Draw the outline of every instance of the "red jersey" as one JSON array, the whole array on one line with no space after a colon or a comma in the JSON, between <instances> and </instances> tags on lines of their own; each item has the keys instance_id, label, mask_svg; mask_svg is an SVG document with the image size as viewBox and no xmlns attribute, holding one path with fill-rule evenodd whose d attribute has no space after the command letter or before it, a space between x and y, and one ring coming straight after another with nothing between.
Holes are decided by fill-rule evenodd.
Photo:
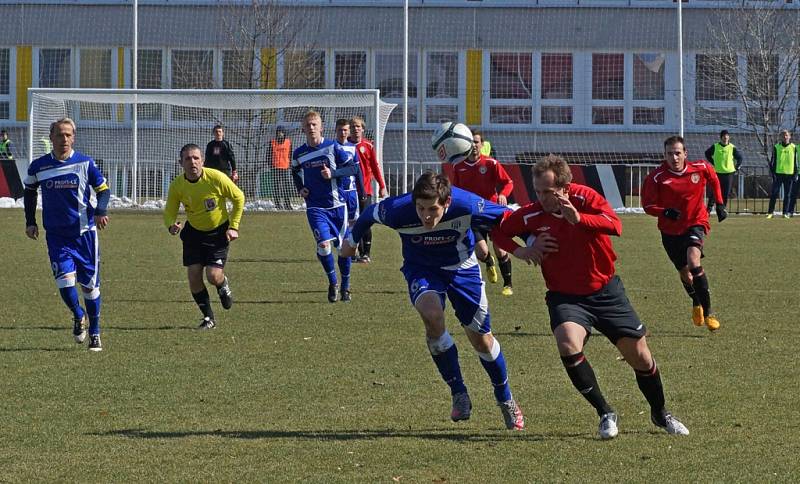
<instances>
[{"instance_id":1,"label":"red jersey","mask_svg":"<svg viewBox=\"0 0 800 484\"><path fill-rule=\"evenodd\" d=\"M596 292L608 283L615 274L615 264L616 257L609 235L620 236L622 228L621 222L609 204L598 192L587 186L571 183L568 189L569 200L580 214L580 221L574 226L560 215L546 212L538 201L529 204L508 215L491 233L493 243L510 253L520 246L512 238L519 237L525 240L531 235L547 233L555 237L559 247L557 252L547 254L540 267L548 290L571 295L586 295Z\"/></svg>"},{"instance_id":2,"label":"red jersey","mask_svg":"<svg viewBox=\"0 0 800 484\"><path fill-rule=\"evenodd\" d=\"M499 194L509 197L513 190L513 181L498 161L482 154L477 161L466 159L453 165L453 177L451 181L454 186L464 189L492 202L496 202Z\"/></svg>"},{"instance_id":3,"label":"red jersey","mask_svg":"<svg viewBox=\"0 0 800 484\"><path fill-rule=\"evenodd\" d=\"M649 174L644 181L641 192L641 202L645 212L658 218L658 229L663 233L670 235L681 235L687 232L690 227L699 225L704 227L706 234L710 231L709 219L705 200L707 183L711 185L717 205L723 206L723 202L719 180L712 166L705 159L696 161L687 161L684 170L680 172L673 172L665 162ZM677 221L664 217L663 213L666 208L671 208L681 212Z\"/></svg>"},{"instance_id":4,"label":"red jersey","mask_svg":"<svg viewBox=\"0 0 800 484\"><path fill-rule=\"evenodd\" d=\"M363 182L365 191L364 194L368 196L372 196L372 182L373 176L378 183L381 189L385 188L385 184L374 150L373 143L364 138L356 144L356 148L360 164L360 168L362 172Z\"/></svg>"}]
</instances>

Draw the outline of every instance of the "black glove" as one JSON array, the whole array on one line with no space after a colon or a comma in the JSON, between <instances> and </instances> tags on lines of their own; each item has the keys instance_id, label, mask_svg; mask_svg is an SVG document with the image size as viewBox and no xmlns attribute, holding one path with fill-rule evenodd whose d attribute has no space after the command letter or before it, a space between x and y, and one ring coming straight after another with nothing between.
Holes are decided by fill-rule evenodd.
<instances>
[{"instance_id":1,"label":"black glove","mask_svg":"<svg viewBox=\"0 0 800 484\"><path fill-rule=\"evenodd\" d=\"M728 217L728 213L724 205L717 205L716 207L716 211L717 217L719 222L722 222Z\"/></svg>"},{"instance_id":2,"label":"black glove","mask_svg":"<svg viewBox=\"0 0 800 484\"><path fill-rule=\"evenodd\" d=\"M667 218L674 220L678 220L681 214L677 209L671 208L667 208L663 210L663 215Z\"/></svg>"}]
</instances>

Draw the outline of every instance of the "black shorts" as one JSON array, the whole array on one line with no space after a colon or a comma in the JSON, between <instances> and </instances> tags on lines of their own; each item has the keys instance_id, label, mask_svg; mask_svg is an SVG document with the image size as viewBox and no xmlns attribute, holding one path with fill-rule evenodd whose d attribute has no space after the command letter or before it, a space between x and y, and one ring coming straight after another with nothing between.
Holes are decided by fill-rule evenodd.
<instances>
[{"instance_id":1,"label":"black shorts","mask_svg":"<svg viewBox=\"0 0 800 484\"><path fill-rule=\"evenodd\" d=\"M473 230L475 241L476 243L482 240L487 242L487 245L490 240L489 233L489 231L482 229L478 228L474 228Z\"/></svg>"},{"instance_id":2,"label":"black shorts","mask_svg":"<svg viewBox=\"0 0 800 484\"><path fill-rule=\"evenodd\" d=\"M704 257L703 250L704 239L706 235L704 227L697 225L689 228L684 234L678 235L670 235L662 233L662 244L671 261L677 270L679 271L688 265L687 254L687 249L692 246L700 248L701 258Z\"/></svg>"},{"instance_id":3,"label":"black shorts","mask_svg":"<svg viewBox=\"0 0 800 484\"><path fill-rule=\"evenodd\" d=\"M201 231L193 227L187 222L180 233L180 237L183 242L183 265L187 266L199 264L205 266L213 266L223 268L227 259L229 243L226 234L229 225L227 221L211 231Z\"/></svg>"},{"instance_id":4,"label":"black shorts","mask_svg":"<svg viewBox=\"0 0 800 484\"><path fill-rule=\"evenodd\" d=\"M622 281L618 276L614 276L605 286L598 291L589 295L573 295L550 291L546 292L546 301L550 317L551 331L565 322L573 322L583 326L590 335L593 327L608 338L614 345L622 337L640 338L646 334L646 329L628 299Z\"/></svg>"}]
</instances>

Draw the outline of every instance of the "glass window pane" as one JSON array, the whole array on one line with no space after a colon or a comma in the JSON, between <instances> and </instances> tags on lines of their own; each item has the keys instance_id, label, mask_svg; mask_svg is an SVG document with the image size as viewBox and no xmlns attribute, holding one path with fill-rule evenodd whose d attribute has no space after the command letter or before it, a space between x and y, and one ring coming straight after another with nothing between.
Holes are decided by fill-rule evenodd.
<instances>
[{"instance_id":1,"label":"glass window pane","mask_svg":"<svg viewBox=\"0 0 800 484\"><path fill-rule=\"evenodd\" d=\"M386 98L402 98L402 82L403 72L402 53L382 53L378 52L375 57L375 68L376 86L381 92L381 97ZM416 55L410 54L408 60L408 98L417 98L417 77L418 59Z\"/></svg>"},{"instance_id":2,"label":"glass window pane","mask_svg":"<svg viewBox=\"0 0 800 484\"><path fill-rule=\"evenodd\" d=\"M779 64L777 55L749 55L747 58L747 87L748 97L753 100L776 100L778 91L778 74Z\"/></svg>"},{"instance_id":3,"label":"glass window pane","mask_svg":"<svg viewBox=\"0 0 800 484\"><path fill-rule=\"evenodd\" d=\"M663 125L664 123L665 112L664 108L656 108L634 107L633 110L633 123L639 125Z\"/></svg>"},{"instance_id":4,"label":"glass window pane","mask_svg":"<svg viewBox=\"0 0 800 484\"><path fill-rule=\"evenodd\" d=\"M39 87L48 88L71 88L71 75L70 71L71 61L71 53L70 49L42 49L39 54Z\"/></svg>"},{"instance_id":5,"label":"glass window pane","mask_svg":"<svg viewBox=\"0 0 800 484\"><path fill-rule=\"evenodd\" d=\"M633 55L633 98L636 100L663 100L665 87L665 55L662 53L641 53Z\"/></svg>"},{"instance_id":6,"label":"glass window pane","mask_svg":"<svg viewBox=\"0 0 800 484\"><path fill-rule=\"evenodd\" d=\"M453 52L432 52L427 54L426 59L427 72L426 87L426 97L431 98L445 98L458 99L458 81L459 77L458 66L458 54Z\"/></svg>"},{"instance_id":7,"label":"glass window pane","mask_svg":"<svg viewBox=\"0 0 800 484\"><path fill-rule=\"evenodd\" d=\"M702 126L728 126L736 124L737 116L736 108L709 108L697 105L695 113L695 125Z\"/></svg>"},{"instance_id":8,"label":"glass window pane","mask_svg":"<svg viewBox=\"0 0 800 484\"><path fill-rule=\"evenodd\" d=\"M736 96L735 85L736 87L737 61L736 57L717 56L698 54L696 57L696 100L734 100Z\"/></svg>"},{"instance_id":9,"label":"glass window pane","mask_svg":"<svg viewBox=\"0 0 800 484\"><path fill-rule=\"evenodd\" d=\"M0 119L9 119L10 114L9 111L9 103L7 102L0 102Z\"/></svg>"},{"instance_id":10,"label":"glass window pane","mask_svg":"<svg viewBox=\"0 0 800 484\"><path fill-rule=\"evenodd\" d=\"M335 88L340 89L366 89L366 52L335 52Z\"/></svg>"},{"instance_id":11,"label":"glass window pane","mask_svg":"<svg viewBox=\"0 0 800 484\"><path fill-rule=\"evenodd\" d=\"M394 108L389 118L389 123L403 123L403 105L399 105ZM409 106L408 123L417 123L417 115L418 107L417 103L413 103L409 102Z\"/></svg>"},{"instance_id":12,"label":"glass window pane","mask_svg":"<svg viewBox=\"0 0 800 484\"><path fill-rule=\"evenodd\" d=\"M108 88L112 87L111 51L108 49L80 49L80 79L79 83L81 88Z\"/></svg>"},{"instance_id":13,"label":"glass window pane","mask_svg":"<svg viewBox=\"0 0 800 484\"><path fill-rule=\"evenodd\" d=\"M179 89L210 89L214 87L213 70L213 51L209 50L174 50L172 53L172 88Z\"/></svg>"},{"instance_id":14,"label":"glass window pane","mask_svg":"<svg viewBox=\"0 0 800 484\"><path fill-rule=\"evenodd\" d=\"M137 87L143 89L160 89L164 87L162 82L163 78L163 54L161 50L139 50L137 57ZM152 121L161 119L162 110L161 105L155 104L139 104L137 111L138 119Z\"/></svg>"},{"instance_id":15,"label":"glass window pane","mask_svg":"<svg viewBox=\"0 0 800 484\"><path fill-rule=\"evenodd\" d=\"M541 55L541 95L542 99L572 99L573 95L573 61L572 54L560 54L549 53Z\"/></svg>"},{"instance_id":16,"label":"glass window pane","mask_svg":"<svg viewBox=\"0 0 800 484\"><path fill-rule=\"evenodd\" d=\"M531 99L532 83L532 57L530 53L491 53L490 58L490 98L495 99Z\"/></svg>"},{"instance_id":17,"label":"glass window pane","mask_svg":"<svg viewBox=\"0 0 800 484\"><path fill-rule=\"evenodd\" d=\"M434 105L430 106L427 106L426 113L426 123L442 123L450 121L458 121L459 117L458 111L458 107L454 105Z\"/></svg>"},{"instance_id":18,"label":"glass window pane","mask_svg":"<svg viewBox=\"0 0 800 484\"><path fill-rule=\"evenodd\" d=\"M599 125L620 125L624 123L624 107L614 107L594 106L592 109L592 124Z\"/></svg>"},{"instance_id":19,"label":"glass window pane","mask_svg":"<svg viewBox=\"0 0 800 484\"><path fill-rule=\"evenodd\" d=\"M541 106L541 124L573 124L573 108L570 106Z\"/></svg>"},{"instance_id":20,"label":"glass window pane","mask_svg":"<svg viewBox=\"0 0 800 484\"><path fill-rule=\"evenodd\" d=\"M622 100L624 95L624 54L592 54L592 99L605 100Z\"/></svg>"},{"instance_id":21,"label":"glass window pane","mask_svg":"<svg viewBox=\"0 0 800 484\"><path fill-rule=\"evenodd\" d=\"M490 106L490 122L498 124L530 124L532 120L532 106Z\"/></svg>"},{"instance_id":22,"label":"glass window pane","mask_svg":"<svg viewBox=\"0 0 800 484\"><path fill-rule=\"evenodd\" d=\"M325 55L324 51L312 51L306 52L294 51L284 53L284 88L295 89L325 89Z\"/></svg>"},{"instance_id":23,"label":"glass window pane","mask_svg":"<svg viewBox=\"0 0 800 484\"><path fill-rule=\"evenodd\" d=\"M9 94L10 84L10 53L9 49L0 49L0 95L5 95Z\"/></svg>"},{"instance_id":24,"label":"glass window pane","mask_svg":"<svg viewBox=\"0 0 800 484\"><path fill-rule=\"evenodd\" d=\"M254 63L254 56L253 52L247 51L223 51L222 55L223 57L222 64L223 89L249 89L258 88L258 80L255 74Z\"/></svg>"}]
</instances>

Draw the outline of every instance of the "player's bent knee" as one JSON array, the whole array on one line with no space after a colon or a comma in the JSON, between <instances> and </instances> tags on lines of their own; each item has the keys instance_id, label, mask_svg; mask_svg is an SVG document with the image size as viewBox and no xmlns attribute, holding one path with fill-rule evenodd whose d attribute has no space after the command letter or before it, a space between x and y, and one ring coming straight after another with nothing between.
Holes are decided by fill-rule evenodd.
<instances>
[{"instance_id":1,"label":"player's bent knee","mask_svg":"<svg viewBox=\"0 0 800 484\"><path fill-rule=\"evenodd\" d=\"M76 285L76 277L74 272L68 274L64 274L60 276L55 279L56 284L59 289L73 287Z\"/></svg>"},{"instance_id":2,"label":"player's bent knee","mask_svg":"<svg viewBox=\"0 0 800 484\"><path fill-rule=\"evenodd\" d=\"M85 299L94 300L100 297L100 291L99 287L91 287L82 286L83 295Z\"/></svg>"},{"instance_id":3,"label":"player's bent knee","mask_svg":"<svg viewBox=\"0 0 800 484\"><path fill-rule=\"evenodd\" d=\"M324 257L332 254L332 246L328 241L320 243L317 246L317 254L320 256Z\"/></svg>"},{"instance_id":4,"label":"player's bent knee","mask_svg":"<svg viewBox=\"0 0 800 484\"><path fill-rule=\"evenodd\" d=\"M454 341L451 336L446 329L438 338L427 338L427 345L431 354L436 355L444 353L451 347L454 345Z\"/></svg>"}]
</instances>

